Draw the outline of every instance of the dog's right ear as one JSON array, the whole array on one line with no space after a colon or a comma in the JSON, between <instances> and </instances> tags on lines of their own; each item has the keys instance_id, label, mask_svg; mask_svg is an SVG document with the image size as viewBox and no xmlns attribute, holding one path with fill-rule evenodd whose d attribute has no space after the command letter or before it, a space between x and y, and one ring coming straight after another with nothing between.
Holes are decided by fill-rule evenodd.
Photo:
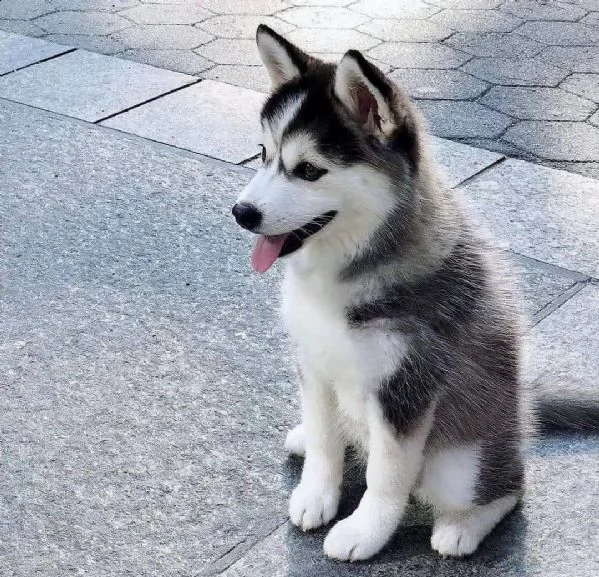
<instances>
[{"instance_id":1,"label":"dog's right ear","mask_svg":"<svg viewBox=\"0 0 599 577\"><path fill-rule=\"evenodd\" d=\"M276 89L285 83L301 75L306 71L307 65L309 59L308 55L264 24L260 24L257 29L256 40L261 59L265 66L270 77L273 89Z\"/></svg>"}]
</instances>

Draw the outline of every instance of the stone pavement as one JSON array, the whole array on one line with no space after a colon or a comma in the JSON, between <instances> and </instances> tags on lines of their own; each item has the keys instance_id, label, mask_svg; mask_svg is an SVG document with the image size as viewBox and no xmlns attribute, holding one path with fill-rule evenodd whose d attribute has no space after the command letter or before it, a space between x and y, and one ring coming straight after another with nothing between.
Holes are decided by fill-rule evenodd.
<instances>
[{"instance_id":1,"label":"stone pavement","mask_svg":"<svg viewBox=\"0 0 599 577\"><path fill-rule=\"evenodd\" d=\"M267 77L260 65L252 40L259 22L267 23L312 53L335 59L350 47L362 50L418 99L435 135L599 178L599 0L0 0L0 29L90 50L256 90L267 91Z\"/></svg>"},{"instance_id":2,"label":"stone pavement","mask_svg":"<svg viewBox=\"0 0 599 577\"><path fill-rule=\"evenodd\" d=\"M257 112L264 95L251 90L21 36L0 33L0 234L3 247L0 296L0 446L0 575L12 577L86 575L269 577L360 576L494 576L593 577L598 574L599 438L576 434L536 440L527 451L528 492L521 505L469 560L441 560L429 549L429 513L415 505L388 549L369 562L349 566L327 560L322 553L323 530L305 536L287 524L286 499L299 478L300 462L285 457L282 446L286 430L297 421L298 406L290 351L276 316L278 270L264 277L252 274L249 265L249 237L234 224L228 209L255 167ZM596 390L599 365L599 181L441 139L431 141L449 185L459 189L511 260L530 324L527 378L546 383L558 376ZM364 490L358 465L349 465L342 512L346 515Z\"/></svg>"}]
</instances>

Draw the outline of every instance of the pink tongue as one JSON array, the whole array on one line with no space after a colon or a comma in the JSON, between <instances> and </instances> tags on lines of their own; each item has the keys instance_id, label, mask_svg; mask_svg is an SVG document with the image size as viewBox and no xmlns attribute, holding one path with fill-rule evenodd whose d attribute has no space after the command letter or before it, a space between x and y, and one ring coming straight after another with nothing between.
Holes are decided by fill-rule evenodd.
<instances>
[{"instance_id":1,"label":"pink tongue","mask_svg":"<svg viewBox=\"0 0 599 577\"><path fill-rule=\"evenodd\" d=\"M283 235L269 236L261 235L259 236L252 253L251 261L253 269L257 272L262 273L266 272L272 265L279 255L288 234L281 234Z\"/></svg>"}]
</instances>

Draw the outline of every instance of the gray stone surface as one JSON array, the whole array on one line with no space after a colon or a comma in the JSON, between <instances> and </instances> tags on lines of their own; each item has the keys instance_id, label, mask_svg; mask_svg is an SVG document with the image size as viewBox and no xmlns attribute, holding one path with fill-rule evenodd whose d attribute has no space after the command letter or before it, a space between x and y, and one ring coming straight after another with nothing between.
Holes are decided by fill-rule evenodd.
<instances>
[{"instance_id":1,"label":"gray stone surface","mask_svg":"<svg viewBox=\"0 0 599 577\"><path fill-rule=\"evenodd\" d=\"M359 26L358 30L371 35L384 41L399 42L421 42L440 41L450 36L453 32L452 30L429 20L402 20L380 19L373 19L366 23Z\"/></svg>"},{"instance_id":2,"label":"gray stone surface","mask_svg":"<svg viewBox=\"0 0 599 577\"><path fill-rule=\"evenodd\" d=\"M46 59L56 56L70 50L70 48L53 44L40 39L30 38L20 35L0 31L0 75L6 74L40 61Z\"/></svg>"},{"instance_id":3,"label":"gray stone surface","mask_svg":"<svg viewBox=\"0 0 599 577\"><path fill-rule=\"evenodd\" d=\"M493 138L502 134L512 121L508 116L485 107L475 102L420 100L418 105L428 122L431 129L435 135L447 138Z\"/></svg>"},{"instance_id":4,"label":"gray stone surface","mask_svg":"<svg viewBox=\"0 0 599 577\"><path fill-rule=\"evenodd\" d=\"M202 74L204 78L212 79L248 89L266 93L270 92L270 81L266 72L263 66L225 65L217 65Z\"/></svg>"},{"instance_id":5,"label":"gray stone surface","mask_svg":"<svg viewBox=\"0 0 599 577\"><path fill-rule=\"evenodd\" d=\"M351 5L351 9L374 18L418 19L426 19L441 10L422 0L410 0L410 2L390 2L387 0L360 0Z\"/></svg>"},{"instance_id":6,"label":"gray stone surface","mask_svg":"<svg viewBox=\"0 0 599 577\"><path fill-rule=\"evenodd\" d=\"M256 35L256 30L259 24L265 24L281 34L286 34L295 28L293 25L283 21L278 18L259 15L224 15L222 16L215 16L202 22L197 26L217 37L237 39L241 38L254 39Z\"/></svg>"},{"instance_id":7,"label":"gray stone surface","mask_svg":"<svg viewBox=\"0 0 599 577\"><path fill-rule=\"evenodd\" d=\"M549 383L553 381L565 383L573 383L583 386L591 386L597 391L597 376L599 369L599 356L590 352L599 350L599 285L587 285L552 314L534 327L529 336L531 351L535 351L527 363L527 378Z\"/></svg>"},{"instance_id":8,"label":"gray stone surface","mask_svg":"<svg viewBox=\"0 0 599 577\"><path fill-rule=\"evenodd\" d=\"M33 37L45 36L45 31L40 28L28 20L10 20L6 19L0 21L2 31Z\"/></svg>"},{"instance_id":9,"label":"gray stone surface","mask_svg":"<svg viewBox=\"0 0 599 577\"><path fill-rule=\"evenodd\" d=\"M456 33L444 42L446 44L470 54L482 57L505 57L528 58L533 57L539 53L544 47L542 44L517 34L483 33Z\"/></svg>"},{"instance_id":10,"label":"gray stone surface","mask_svg":"<svg viewBox=\"0 0 599 577\"><path fill-rule=\"evenodd\" d=\"M294 379L283 336L276 319L276 274L260 277L249 272L250 239L231 220L230 205L251 174L248 170L170 152L163 147L9 103L0 103L0 158L0 212L4 247L2 284L0 370L2 374L0 423L3 445L0 491L3 501L0 523L0 575L62 577L68 574L163 577L195 575L241 541L263 534L285 520L289 469L284 463L282 440L297 411Z\"/></svg>"},{"instance_id":11,"label":"gray stone surface","mask_svg":"<svg viewBox=\"0 0 599 577\"><path fill-rule=\"evenodd\" d=\"M599 73L599 46L580 46L575 47L553 46L546 49L538 55L539 58L551 64L578 72L589 73Z\"/></svg>"},{"instance_id":12,"label":"gray stone surface","mask_svg":"<svg viewBox=\"0 0 599 577\"><path fill-rule=\"evenodd\" d=\"M495 86L487 92L480 102L490 107L520 119L541 120L585 120L597 108L597 104L593 102L557 88L533 87L507 87Z\"/></svg>"},{"instance_id":13,"label":"gray stone surface","mask_svg":"<svg viewBox=\"0 0 599 577\"><path fill-rule=\"evenodd\" d=\"M272 577L418 577L425 576L446 577L463 577L477 575L488 577L518 577L525 575L532 577L589 577L596 574L599 568L594 553L599 526L594 511L599 503L597 484L588 482L596 473L599 448L596 438L574 435L539 440L528 450L526 460L526 476L528 488L521 506L496 528L473 556L463 560L441 559L430 549L430 522L422 507L413 507L392 542L383 552L367 562L351 564L327 560L322 551L322 545L327 529L305 534L288 525L281 527L223 573L223 577L243 577L258 575ZM346 516L364 488L354 483L346 488L343 512Z\"/></svg>"},{"instance_id":14,"label":"gray stone surface","mask_svg":"<svg viewBox=\"0 0 599 577\"><path fill-rule=\"evenodd\" d=\"M25 1L21 0L3 0L0 3L0 18L15 19L19 20L35 18L49 12L54 10L53 6L46 0L29 0Z\"/></svg>"},{"instance_id":15,"label":"gray stone surface","mask_svg":"<svg viewBox=\"0 0 599 577\"><path fill-rule=\"evenodd\" d=\"M119 57L140 62L154 66L192 75L197 75L214 66L212 62L193 52L188 50L147 50L134 49L120 52Z\"/></svg>"},{"instance_id":16,"label":"gray stone surface","mask_svg":"<svg viewBox=\"0 0 599 577\"><path fill-rule=\"evenodd\" d=\"M78 48L103 54L111 55L119 53L124 50L125 46L114 39L107 36L87 35L50 34L49 34L43 37L46 41L67 46L77 46Z\"/></svg>"},{"instance_id":17,"label":"gray stone surface","mask_svg":"<svg viewBox=\"0 0 599 577\"><path fill-rule=\"evenodd\" d=\"M486 58L476 58L464 64L463 69L473 75L489 82L506 86L512 85L549 86L555 86L568 75L568 71L533 58L526 59L505 57L488 57Z\"/></svg>"},{"instance_id":18,"label":"gray stone surface","mask_svg":"<svg viewBox=\"0 0 599 577\"><path fill-rule=\"evenodd\" d=\"M560 88L568 91L593 101L599 104L599 74L584 74L576 73L571 75L560 84Z\"/></svg>"},{"instance_id":19,"label":"gray stone surface","mask_svg":"<svg viewBox=\"0 0 599 577\"><path fill-rule=\"evenodd\" d=\"M282 0L202 0L202 6L217 14L240 14L245 15L249 14L270 15L290 7L290 5ZM197 0L185 0L181 3L197 2ZM158 0L161 2L172 2L172 0Z\"/></svg>"},{"instance_id":20,"label":"gray stone surface","mask_svg":"<svg viewBox=\"0 0 599 577\"><path fill-rule=\"evenodd\" d=\"M599 278L599 227L599 181L581 176L516 160L509 160L490 169L468 183L464 187L465 194L484 223L500 246L532 258Z\"/></svg>"},{"instance_id":21,"label":"gray stone surface","mask_svg":"<svg viewBox=\"0 0 599 577\"><path fill-rule=\"evenodd\" d=\"M574 46L583 45L594 45L599 43L599 30L590 26L584 24L573 22L528 22L521 26L516 32L543 43L553 45L570 45Z\"/></svg>"},{"instance_id":22,"label":"gray stone surface","mask_svg":"<svg viewBox=\"0 0 599 577\"><path fill-rule=\"evenodd\" d=\"M62 12L57 12L40 17L33 22L50 34L71 34L94 35L105 35L125 29L131 26L130 21L116 14L101 11L95 12L66 11Z\"/></svg>"},{"instance_id":23,"label":"gray stone surface","mask_svg":"<svg viewBox=\"0 0 599 577\"><path fill-rule=\"evenodd\" d=\"M486 168L501 159L502 155L489 151L475 148L456 142L432 136L430 136L430 143L432 147L433 155L444 178L445 183L452 188Z\"/></svg>"},{"instance_id":24,"label":"gray stone surface","mask_svg":"<svg viewBox=\"0 0 599 577\"><path fill-rule=\"evenodd\" d=\"M362 50L367 50L381 43L379 40L370 36L354 30L329 30L304 28L293 31L287 34L287 38L305 50L309 50L313 53L338 53L342 54L351 49Z\"/></svg>"},{"instance_id":25,"label":"gray stone surface","mask_svg":"<svg viewBox=\"0 0 599 577\"><path fill-rule=\"evenodd\" d=\"M88 10L102 10L110 12L115 12L141 4L142 0L45 0L46 2L50 1L53 8L63 10L67 10L74 9L83 11ZM177 3L183 4L187 0L177 0ZM159 0L152 0L154 4L161 1ZM173 0L161 0L167 2L171 2Z\"/></svg>"},{"instance_id":26,"label":"gray stone surface","mask_svg":"<svg viewBox=\"0 0 599 577\"><path fill-rule=\"evenodd\" d=\"M459 70L431 70L409 69L396 69L389 75L397 84L405 89L413 98L424 99L442 99L459 100L479 97L490 85Z\"/></svg>"},{"instance_id":27,"label":"gray stone surface","mask_svg":"<svg viewBox=\"0 0 599 577\"><path fill-rule=\"evenodd\" d=\"M516 16L529 20L552 21L575 21L587 14L585 9L575 5L577 2L571 3L554 1L546 2L535 0L507 0L499 9Z\"/></svg>"},{"instance_id":28,"label":"gray stone surface","mask_svg":"<svg viewBox=\"0 0 599 577\"><path fill-rule=\"evenodd\" d=\"M113 35L113 37L128 47L134 49L160 49L167 47L174 49L191 49L196 48L212 40L213 36L198 28L188 25L164 25L160 26L150 25L139 25L121 31Z\"/></svg>"},{"instance_id":29,"label":"gray stone surface","mask_svg":"<svg viewBox=\"0 0 599 577\"><path fill-rule=\"evenodd\" d=\"M588 124L569 122L557 122L523 121L509 128L502 138L530 152L534 155L543 157L550 160L579 161L599 161L599 131L594 127Z\"/></svg>"},{"instance_id":30,"label":"gray stone surface","mask_svg":"<svg viewBox=\"0 0 599 577\"><path fill-rule=\"evenodd\" d=\"M120 11L119 15L124 17L136 23L142 24L177 25L196 24L208 18L214 14L198 5L188 4L144 4Z\"/></svg>"},{"instance_id":31,"label":"gray stone surface","mask_svg":"<svg viewBox=\"0 0 599 577\"><path fill-rule=\"evenodd\" d=\"M244 39L217 39L195 50L199 54L217 64L240 65L262 65L262 64L256 49L254 40Z\"/></svg>"},{"instance_id":32,"label":"gray stone surface","mask_svg":"<svg viewBox=\"0 0 599 577\"><path fill-rule=\"evenodd\" d=\"M21 70L0 78L0 97L93 122L194 81L193 77L136 63L84 51L76 51Z\"/></svg>"},{"instance_id":33,"label":"gray stone surface","mask_svg":"<svg viewBox=\"0 0 599 577\"><path fill-rule=\"evenodd\" d=\"M361 14L342 7L305 7L294 7L277 14L279 18L291 24L307 28L330 28L332 24L338 29L353 28L367 21L369 19Z\"/></svg>"},{"instance_id":34,"label":"gray stone surface","mask_svg":"<svg viewBox=\"0 0 599 577\"><path fill-rule=\"evenodd\" d=\"M166 96L108 120L102 124L119 130L231 162L238 163L255 155L258 148L259 138L259 111L265 98L264 94L210 80L206 80L195 85Z\"/></svg>"},{"instance_id":35,"label":"gray stone surface","mask_svg":"<svg viewBox=\"0 0 599 577\"><path fill-rule=\"evenodd\" d=\"M488 10L447 9L431 17L431 20L453 30L461 32L510 32L522 24L522 20L509 14L503 14L497 11L493 12Z\"/></svg>"},{"instance_id":36,"label":"gray stone surface","mask_svg":"<svg viewBox=\"0 0 599 577\"><path fill-rule=\"evenodd\" d=\"M589 118L589 122L595 126L599 127L599 111Z\"/></svg>"},{"instance_id":37,"label":"gray stone surface","mask_svg":"<svg viewBox=\"0 0 599 577\"><path fill-rule=\"evenodd\" d=\"M469 60L470 57L447 46L429 43L385 43L378 46L367 53L374 58L379 59L396 67L431 69L446 69L457 68Z\"/></svg>"}]
</instances>

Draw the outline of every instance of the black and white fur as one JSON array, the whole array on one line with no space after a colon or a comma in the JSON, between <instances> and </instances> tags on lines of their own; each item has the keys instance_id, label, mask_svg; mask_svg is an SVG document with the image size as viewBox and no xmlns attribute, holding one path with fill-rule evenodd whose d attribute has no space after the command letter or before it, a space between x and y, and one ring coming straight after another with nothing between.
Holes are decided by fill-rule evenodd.
<instances>
[{"instance_id":1,"label":"black and white fur","mask_svg":"<svg viewBox=\"0 0 599 577\"><path fill-rule=\"evenodd\" d=\"M472 554L483 539L516 504L523 490L522 446L528 412L520 384L520 327L496 257L472 227L452 192L442 185L432 165L419 115L405 94L357 51L349 51L337 66L313 59L264 25L257 32L257 46L274 88L261 114L265 163L237 200L260 214L253 232L273 237L295 231L324 214L336 215L286 258L282 313L297 351L302 383L302 423L287 435L286 446L290 452L306 456L301 480L290 499L289 512L292 523L306 531L329 523L337 515L346 445L352 445L367 455L367 489L355 512L333 526L324 542L325 553L332 558L355 561L369 558L383 548L397 528L411 494L433 505L435 515L431 544L443 557ZM312 181L296 171L308 163L322 175Z\"/></svg>"}]
</instances>

